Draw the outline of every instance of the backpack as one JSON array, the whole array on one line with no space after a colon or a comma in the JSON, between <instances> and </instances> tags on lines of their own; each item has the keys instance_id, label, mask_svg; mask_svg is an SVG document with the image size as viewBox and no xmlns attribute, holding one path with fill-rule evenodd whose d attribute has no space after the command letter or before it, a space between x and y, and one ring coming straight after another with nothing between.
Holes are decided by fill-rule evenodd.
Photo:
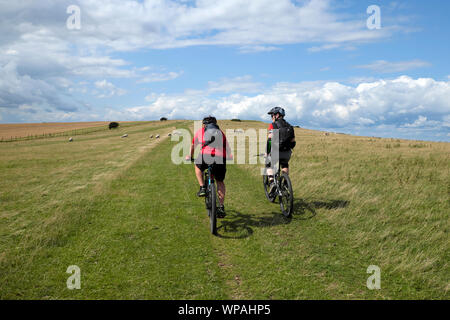
<instances>
[{"instance_id":1,"label":"backpack","mask_svg":"<svg viewBox=\"0 0 450 320\"><path fill-rule=\"evenodd\" d=\"M213 123L210 123L206 125L204 133L204 138L205 146L209 146L212 148L217 148L222 147L223 137L223 135L218 125Z\"/></svg>"},{"instance_id":2,"label":"backpack","mask_svg":"<svg viewBox=\"0 0 450 320\"><path fill-rule=\"evenodd\" d=\"M278 130L279 143L278 145L279 151L287 151L293 148L294 146L291 140L296 137L295 136L294 129L288 122L283 119L277 119L273 124L273 128ZM276 146L276 143L273 144Z\"/></svg>"}]
</instances>

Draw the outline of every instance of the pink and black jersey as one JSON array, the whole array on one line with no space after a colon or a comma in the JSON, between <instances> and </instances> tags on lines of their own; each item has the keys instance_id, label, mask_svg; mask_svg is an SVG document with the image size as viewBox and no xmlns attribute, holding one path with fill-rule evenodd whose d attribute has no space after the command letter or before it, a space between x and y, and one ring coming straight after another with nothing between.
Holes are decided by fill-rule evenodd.
<instances>
[{"instance_id":1,"label":"pink and black jersey","mask_svg":"<svg viewBox=\"0 0 450 320\"><path fill-rule=\"evenodd\" d=\"M202 145L201 153L210 155L214 157L223 157L228 158L229 154L228 155L227 150L230 150L225 134L220 130L220 131L222 135L222 143L219 148L213 147L218 144L213 144L205 146L204 147L205 141L205 128L201 128L195 134L192 142L194 146L194 148L198 145Z\"/></svg>"}]
</instances>

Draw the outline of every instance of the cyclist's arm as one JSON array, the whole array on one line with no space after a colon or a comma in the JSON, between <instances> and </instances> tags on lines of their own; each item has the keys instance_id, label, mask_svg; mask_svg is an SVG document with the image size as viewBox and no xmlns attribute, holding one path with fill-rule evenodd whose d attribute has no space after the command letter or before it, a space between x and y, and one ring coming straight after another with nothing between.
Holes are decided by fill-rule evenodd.
<instances>
[{"instance_id":1,"label":"cyclist's arm","mask_svg":"<svg viewBox=\"0 0 450 320\"><path fill-rule=\"evenodd\" d=\"M192 160L194 156L194 152L195 146L194 148L194 143L192 143L190 149L190 157Z\"/></svg>"},{"instance_id":2,"label":"cyclist's arm","mask_svg":"<svg viewBox=\"0 0 450 320\"><path fill-rule=\"evenodd\" d=\"M266 144L266 154L270 154L271 150L271 137L269 137Z\"/></svg>"},{"instance_id":3,"label":"cyclist's arm","mask_svg":"<svg viewBox=\"0 0 450 320\"><path fill-rule=\"evenodd\" d=\"M223 136L223 142L225 146L224 151L225 151L226 159L228 160L232 160L233 158L232 152L228 142L225 135L222 132Z\"/></svg>"},{"instance_id":4,"label":"cyclist's arm","mask_svg":"<svg viewBox=\"0 0 450 320\"><path fill-rule=\"evenodd\" d=\"M269 130L268 133L268 137L266 145L266 155L270 154L271 150L271 143L273 128L273 124L270 124L268 130Z\"/></svg>"},{"instance_id":5,"label":"cyclist's arm","mask_svg":"<svg viewBox=\"0 0 450 320\"><path fill-rule=\"evenodd\" d=\"M227 141L226 146L226 153L227 157L225 157L229 160L232 160L233 159L233 155L230 147Z\"/></svg>"},{"instance_id":6,"label":"cyclist's arm","mask_svg":"<svg viewBox=\"0 0 450 320\"><path fill-rule=\"evenodd\" d=\"M294 130L294 134L292 139L291 140L291 149L293 149L296 145L295 132Z\"/></svg>"},{"instance_id":7,"label":"cyclist's arm","mask_svg":"<svg viewBox=\"0 0 450 320\"><path fill-rule=\"evenodd\" d=\"M188 155L186 156L186 160L193 159L194 155L194 151L196 146L198 143L198 138L197 134L196 134L193 139L190 147L190 155Z\"/></svg>"}]
</instances>

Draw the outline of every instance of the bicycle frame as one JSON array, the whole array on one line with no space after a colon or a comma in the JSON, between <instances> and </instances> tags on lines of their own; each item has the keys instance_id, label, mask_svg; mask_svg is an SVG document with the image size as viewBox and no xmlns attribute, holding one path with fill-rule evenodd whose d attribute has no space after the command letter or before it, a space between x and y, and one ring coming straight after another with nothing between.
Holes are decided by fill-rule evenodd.
<instances>
[{"instance_id":1,"label":"bicycle frame","mask_svg":"<svg viewBox=\"0 0 450 320\"><path fill-rule=\"evenodd\" d=\"M279 182L280 174L281 170L279 166L278 167L277 171L275 171L274 169L276 168L272 168L272 170L274 170L275 174L274 175L274 180L276 188L276 193L279 197L280 196L282 195L280 186Z\"/></svg>"},{"instance_id":2,"label":"bicycle frame","mask_svg":"<svg viewBox=\"0 0 450 320\"><path fill-rule=\"evenodd\" d=\"M274 181L276 188L276 194L277 196L281 196L282 195L281 190L279 183L279 181L281 170L279 163L279 162L276 164L273 163L273 161L269 161L271 162L271 165L270 170L271 168L273 173L274 171L273 178L274 176ZM267 169L269 168L266 168L266 172L267 174ZM266 156L265 158L267 158Z\"/></svg>"},{"instance_id":3,"label":"bicycle frame","mask_svg":"<svg viewBox=\"0 0 450 320\"><path fill-rule=\"evenodd\" d=\"M212 173L212 166L210 165L207 166L209 167L205 171L204 177L206 186L207 186L215 182L214 177Z\"/></svg>"}]
</instances>

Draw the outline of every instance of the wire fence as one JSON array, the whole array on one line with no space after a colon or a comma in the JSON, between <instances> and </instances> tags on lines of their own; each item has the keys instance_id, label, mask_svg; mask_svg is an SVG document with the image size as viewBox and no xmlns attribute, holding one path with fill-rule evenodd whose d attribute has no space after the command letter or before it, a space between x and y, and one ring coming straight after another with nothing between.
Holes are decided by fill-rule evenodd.
<instances>
[{"instance_id":1,"label":"wire fence","mask_svg":"<svg viewBox=\"0 0 450 320\"><path fill-rule=\"evenodd\" d=\"M3 137L5 136L0 137L0 143L5 142L10 142L27 141L31 140L51 138L58 137L68 137L88 134L102 131L115 130L128 127L142 125L150 123L150 121L141 122L121 124L118 128L109 129L109 125L107 125L96 127L85 128L69 130L70 131L57 132L37 134L29 134L26 136L17 136Z\"/></svg>"}]
</instances>

